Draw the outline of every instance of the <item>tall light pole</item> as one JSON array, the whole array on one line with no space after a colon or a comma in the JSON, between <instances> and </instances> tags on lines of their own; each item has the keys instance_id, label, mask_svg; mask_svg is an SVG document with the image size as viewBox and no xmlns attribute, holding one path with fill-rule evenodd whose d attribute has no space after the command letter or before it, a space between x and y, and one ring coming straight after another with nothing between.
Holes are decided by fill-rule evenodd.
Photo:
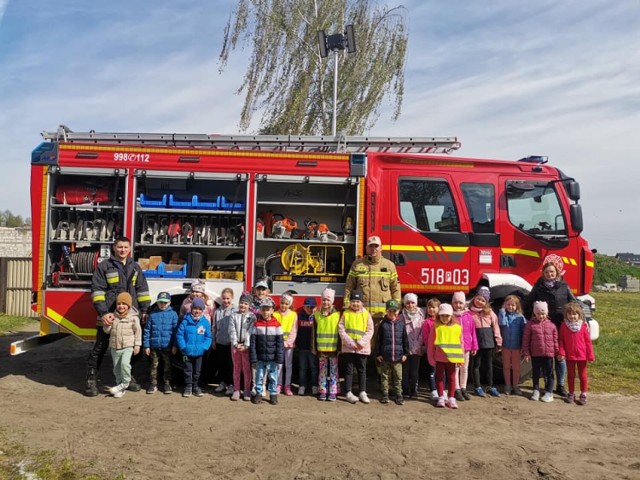
<instances>
[{"instance_id":1,"label":"tall light pole","mask_svg":"<svg viewBox=\"0 0 640 480\"><path fill-rule=\"evenodd\" d=\"M320 54L322 58L327 58L329 50L334 53L334 74L333 99L332 135L335 137L337 133L337 97L338 75L338 52L346 49L348 54L356 52L356 44L353 25L351 24L345 27L345 33L338 33L327 36L324 30L318 31L318 41Z\"/></svg>"}]
</instances>

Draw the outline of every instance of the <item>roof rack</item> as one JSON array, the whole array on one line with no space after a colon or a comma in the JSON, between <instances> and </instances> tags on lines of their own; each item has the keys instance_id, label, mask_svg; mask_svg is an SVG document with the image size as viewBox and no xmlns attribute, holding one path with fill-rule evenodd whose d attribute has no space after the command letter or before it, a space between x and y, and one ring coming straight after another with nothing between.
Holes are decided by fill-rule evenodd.
<instances>
[{"instance_id":1,"label":"roof rack","mask_svg":"<svg viewBox=\"0 0 640 480\"><path fill-rule=\"evenodd\" d=\"M42 137L53 142L66 143L82 143L167 146L194 147L230 150L251 150L352 153L361 152L426 153L449 153L460 148L461 144L456 137L352 137L341 135L335 137L325 136L261 135L216 135L200 134L122 133L84 132L74 132L63 124L54 132L42 132Z\"/></svg>"}]
</instances>

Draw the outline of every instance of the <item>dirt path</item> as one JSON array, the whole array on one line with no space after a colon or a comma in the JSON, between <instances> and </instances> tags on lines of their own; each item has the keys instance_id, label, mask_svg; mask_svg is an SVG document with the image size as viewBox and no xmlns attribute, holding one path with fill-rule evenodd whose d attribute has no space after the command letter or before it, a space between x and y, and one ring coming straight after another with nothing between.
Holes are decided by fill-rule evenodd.
<instances>
[{"instance_id":1,"label":"dirt path","mask_svg":"<svg viewBox=\"0 0 640 480\"><path fill-rule=\"evenodd\" d=\"M402 406L380 404L375 397L370 405L320 402L310 397L284 397L278 406L234 402L208 394L202 398L129 393L119 400L102 396L88 399L81 394L88 344L64 340L15 357L8 357L8 344L22 334L0 337L0 427L12 438L38 449L51 449L80 462L93 462L96 467L112 474L123 472L127 478L286 478L310 479L331 478L358 479L430 478L451 479L569 479L640 478L640 403L638 398L592 393L587 407L570 406L558 400L550 404L535 403L523 398L475 399L462 403L460 410L437 410L422 398ZM107 368L103 368L103 377L112 378ZM140 371L144 366L142 361L136 366Z\"/></svg>"}]
</instances>

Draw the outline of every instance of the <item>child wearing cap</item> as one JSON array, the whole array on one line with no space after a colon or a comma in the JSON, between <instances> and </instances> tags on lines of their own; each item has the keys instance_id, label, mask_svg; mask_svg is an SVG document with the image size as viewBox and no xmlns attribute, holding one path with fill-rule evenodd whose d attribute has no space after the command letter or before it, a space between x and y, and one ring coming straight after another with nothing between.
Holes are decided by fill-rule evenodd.
<instances>
[{"instance_id":1,"label":"child wearing cap","mask_svg":"<svg viewBox=\"0 0 640 480\"><path fill-rule=\"evenodd\" d=\"M404 405L404 399L402 393L402 365L406 360L409 353L409 343L404 322L399 320L398 315L400 308L399 302L395 300L390 300L386 302L386 313L379 327L376 349L376 360L380 365L382 393L381 403L385 404L389 403L389 381L391 376L393 381L396 394L395 404L399 405Z\"/></svg>"},{"instance_id":2,"label":"child wearing cap","mask_svg":"<svg viewBox=\"0 0 640 480\"><path fill-rule=\"evenodd\" d=\"M553 401L553 388L554 384L553 373L553 360L559 353L558 333L555 326L548 317L548 306L546 302L536 301L533 306L534 316L524 327L522 346L523 355L526 362L531 360L532 368L533 392L530 398L534 401L540 400L546 403ZM541 375L545 378L545 394L540 398L539 383Z\"/></svg>"},{"instance_id":3,"label":"child wearing cap","mask_svg":"<svg viewBox=\"0 0 640 480\"><path fill-rule=\"evenodd\" d=\"M215 390L216 393L223 393L230 396L234 393L233 380L233 366L230 335L229 335L231 319L235 311L234 307L232 304L234 293L232 289L227 287L222 290L220 298L221 306L215 310L212 323L212 330L214 357L214 363L218 385Z\"/></svg>"},{"instance_id":4,"label":"child wearing cap","mask_svg":"<svg viewBox=\"0 0 640 480\"><path fill-rule=\"evenodd\" d=\"M168 394L172 393L171 382L171 364L170 357L172 353L176 354L175 338L178 322L178 316L171 306L171 295L167 292L160 292L156 302L151 308L148 318L143 331L142 345L145 355L150 358L150 381L146 394L152 394L158 390L158 367L161 359L163 366L163 393Z\"/></svg>"},{"instance_id":5,"label":"child wearing cap","mask_svg":"<svg viewBox=\"0 0 640 480\"><path fill-rule=\"evenodd\" d=\"M339 334L342 344L342 356L345 366L345 376L346 400L353 405L359 400L366 404L370 403L366 390L366 371L367 359L371 352L371 341L374 331L373 319L369 313L363 306L363 295L361 291L357 290L351 293L349 307L343 312L338 325ZM359 395L357 398L352 391L353 387L353 376L354 368L357 372L359 385Z\"/></svg>"},{"instance_id":6,"label":"child wearing cap","mask_svg":"<svg viewBox=\"0 0 640 480\"><path fill-rule=\"evenodd\" d=\"M422 331L425 320L424 312L417 305L418 299L416 294L412 293L406 293L403 299L403 307L398 319L404 324L409 343L409 350L407 360L402 365L402 387L403 395L409 396L409 398L417 398L418 394L419 376L419 372L421 359L425 352L424 340Z\"/></svg>"},{"instance_id":7,"label":"child wearing cap","mask_svg":"<svg viewBox=\"0 0 640 480\"><path fill-rule=\"evenodd\" d=\"M293 395L291 384L294 351L297 334L297 313L292 309L293 303L293 296L287 293L283 293L280 298L279 309L272 314L280 324L282 328L284 343L284 363L280 365L278 373L278 382L277 391L279 394L283 386L284 392L287 396ZM284 385L283 384L283 375L284 377Z\"/></svg>"},{"instance_id":8,"label":"child wearing cap","mask_svg":"<svg viewBox=\"0 0 640 480\"><path fill-rule=\"evenodd\" d=\"M490 293L489 288L485 286L480 286L469 307L474 319L478 348L477 354L472 357L472 365L475 393L480 397L485 397L485 392L481 385L481 376L485 376L487 383L487 392L494 397L499 397L500 394L493 384L493 355L494 351L501 351L502 343L502 339L496 314L493 311L489 302L490 298Z\"/></svg>"},{"instance_id":9,"label":"child wearing cap","mask_svg":"<svg viewBox=\"0 0 640 480\"><path fill-rule=\"evenodd\" d=\"M280 324L273 316L275 304L269 296L260 302L260 313L256 320L250 339L250 363L255 366L256 375L254 381L256 393L251 402L257 405L261 403L264 390L264 377L266 376L268 381L269 403L277 406L277 379L279 367L284 362L284 341L282 328Z\"/></svg>"},{"instance_id":10,"label":"child wearing cap","mask_svg":"<svg viewBox=\"0 0 640 480\"><path fill-rule=\"evenodd\" d=\"M446 406L452 409L457 409L458 405L454 395L456 365L463 362L462 326L454 320L453 309L450 304L442 303L439 308L438 319L434 329L430 333L428 341L428 359L430 364L435 367L437 391L439 396L435 407L442 408ZM448 401L445 402L444 389L445 373L448 381Z\"/></svg>"},{"instance_id":11,"label":"child wearing cap","mask_svg":"<svg viewBox=\"0 0 640 480\"><path fill-rule=\"evenodd\" d=\"M319 357L319 367L318 382L319 400L336 401L338 390L338 367L339 333L338 325L341 317L340 312L334 308L335 292L333 289L327 287L322 291L320 308L316 310L313 316L315 324L316 340L316 346Z\"/></svg>"},{"instance_id":12,"label":"child wearing cap","mask_svg":"<svg viewBox=\"0 0 640 480\"><path fill-rule=\"evenodd\" d=\"M259 279L254 286L253 291L253 304L251 309L256 317L260 314L260 308L261 302L269 296L270 292L269 285L266 279Z\"/></svg>"},{"instance_id":13,"label":"child wearing cap","mask_svg":"<svg viewBox=\"0 0 640 480\"><path fill-rule=\"evenodd\" d=\"M422 335L426 351L429 347L428 340L431 332L435 327L441 301L434 297L427 301L425 321L424 322L422 331ZM429 381L429 386L431 390L431 401L437 401L439 397L436 387L435 378L435 369L427 360L427 370Z\"/></svg>"},{"instance_id":14,"label":"child wearing cap","mask_svg":"<svg viewBox=\"0 0 640 480\"><path fill-rule=\"evenodd\" d=\"M204 280L200 279L195 279L190 286L190 292L181 305L179 313L179 318L182 319L186 314L191 312L191 304L195 298L201 298L205 303L205 308L203 315L211 322L213 318L215 307L213 300L209 296L206 291L206 284Z\"/></svg>"},{"instance_id":15,"label":"child wearing cap","mask_svg":"<svg viewBox=\"0 0 640 480\"><path fill-rule=\"evenodd\" d=\"M464 362L457 365L455 398L459 401L471 400L471 396L467 391L469 368L471 362L471 358L477 354L478 348L474 318L470 311L466 308L466 297L464 292L460 291L453 294L451 303L453 310L455 319L462 327L464 357Z\"/></svg>"},{"instance_id":16,"label":"child wearing cap","mask_svg":"<svg viewBox=\"0 0 640 480\"><path fill-rule=\"evenodd\" d=\"M304 301L303 306L297 310L297 323L296 346L299 367L298 378L299 385L298 394L304 396L310 387L313 395L317 395L318 391L317 381L318 375L318 360L316 355L314 319L314 314L316 307L316 300L312 297L307 297Z\"/></svg>"},{"instance_id":17,"label":"child wearing cap","mask_svg":"<svg viewBox=\"0 0 640 480\"><path fill-rule=\"evenodd\" d=\"M201 371L203 355L211 347L212 339L210 322L204 315L204 311L206 307L204 300L201 298L194 298L191 304L191 312L186 314L178 327L176 335L176 340L180 351L183 356L184 365L184 379L185 385L183 393L183 397L190 397L192 393L197 397L201 397L203 393L199 385L199 380Z\"/></svg>"},{"instance_id":18,"label":"child wearing cap","mask_svg":"<svg viewBox=\"0 0 640 480\"><path fill-rule=\"evenodd\" d=\"M122 397L128 387L131 380L131 359L132 355L136 355L140 352L141 342L141 328L137 310L132 307L132 298L130 294L126 292L121 292L116 299L116 309L114 315L114 319L112 324L103 326L104 332L110 335L109 344L113 362L113 370L116 381L116 385L110 388L109 392L113 397L118 398Z\"/></svg>"},{"instance_id":19,"label":"child wearing cap","mask_svg":"<svg viewBox=\"0 0 640 480\"><path fill-rule=\"evenodd\" d=\"M238 310L232 314L229 326L229 336L232 349L233 373L233 393L231 397L232 402L240 399L241 389L241 374L243 378L244 384L243 400L247 401L250 400L250 395L252 375L249 355L250 337L256 318L250 309L254 299L250 293L246 292L240 296Z\"/></svg>"}]
</instances>

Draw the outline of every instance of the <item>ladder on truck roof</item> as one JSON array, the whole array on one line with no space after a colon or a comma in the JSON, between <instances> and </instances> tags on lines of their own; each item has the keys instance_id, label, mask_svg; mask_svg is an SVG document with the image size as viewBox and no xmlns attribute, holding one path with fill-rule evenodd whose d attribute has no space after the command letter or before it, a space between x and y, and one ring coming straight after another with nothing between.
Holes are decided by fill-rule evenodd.
<instances>
[{"instance_id":1,"label":"ladder on truck roof","mask_svg":"<svg viewBox=\"0 0 640 480\"><path fill-rule=\"evenodd\" d=\"M461 144L456 137L360 137L339 135L335 137L323 136L263 135L217 135L195 134L126 133L74 132L62 124L55 132L42 132L42 137L53 142L68 143L88 143L136 145L205 147L214 149L237 150L247 149L252 150L349 153L366 152L417 153L449 153L460 148Z\"/></svg>"}]
</instances>

